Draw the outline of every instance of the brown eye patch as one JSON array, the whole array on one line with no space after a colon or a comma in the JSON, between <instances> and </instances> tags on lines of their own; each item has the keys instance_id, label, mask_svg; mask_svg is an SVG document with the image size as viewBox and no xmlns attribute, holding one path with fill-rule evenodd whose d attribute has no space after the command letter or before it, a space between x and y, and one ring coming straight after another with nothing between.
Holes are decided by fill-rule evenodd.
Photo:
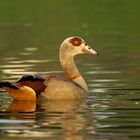
<instances>
[{"instance_id":1,"label":"brown eye patch","mask_svg":"<svg viewBox=\"0 0 140 140\"><path fill-rule=\"evenodd\" d=\"M74 46L78 46L82 44L82 39L78 38L79 37L75 37L71 39L70 40L69 42Z\"/></svg>"}]
</instances>

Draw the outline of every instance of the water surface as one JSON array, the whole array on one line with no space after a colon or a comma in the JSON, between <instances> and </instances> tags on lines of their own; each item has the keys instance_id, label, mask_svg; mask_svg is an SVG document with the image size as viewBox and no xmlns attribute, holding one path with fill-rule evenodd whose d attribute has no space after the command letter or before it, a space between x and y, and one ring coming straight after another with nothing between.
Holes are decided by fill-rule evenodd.
<instances>
[{"instance_id":1,"label":"water surface","mask_svg":"<svg viewBox=\"0 0 140 140\"><path fill-rule=\"evenodd\" d=\"M33 73L64 75L63 74L58 57L58 52L60 44L66 37L77 35L83 37L96 50L101 54L99 56L83 55L76 58L76 62L80 71L86 80L90 90L90 93L87 100L73 101L41 101L37 104L34 102L22 102L12 101L11 97L3 90L0 91L0 131L1 139L14 139L17 137L31 139L52 139L81 140L85 139L108 140L120 140L139 139L140 137L140 81L140 57L139 53L140 49L140 30L139 26L140 22L139 15L140 10L139 7L140 2L138 0L134 1L127 0L86 1L73 0L47 1L34 1L2 0L0 3L0 73L0 80L8 80L12 82L24 74L35 74Z\"/></svg>"}]
</instances>

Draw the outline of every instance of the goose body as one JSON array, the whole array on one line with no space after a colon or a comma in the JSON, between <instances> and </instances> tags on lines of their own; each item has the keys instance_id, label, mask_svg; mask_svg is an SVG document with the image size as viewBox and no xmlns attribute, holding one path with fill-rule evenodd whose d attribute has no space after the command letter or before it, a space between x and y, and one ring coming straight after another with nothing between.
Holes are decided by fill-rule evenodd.
<instances>
[{"instance_id":1,"label":"goose body","mask_svg":"<svg viewBox=\"0 0 140 140\"><path fill-rule=\"evenodd\" d=\"M52 76L46 75L48 76L34 75L25 75L13 83L7 82L0 82L0 87L4 89L12 96L14 100L36 100L36 97L44 97L48 99L49 100L58 100L71 99L69 100L84 98L87 96L88 91L88 87L85 81L78 70L74 62L74 56L81 54L87 53L90 54L96 54L97 56L97 52L87 45L85 41L81 38L76 36L75 37L71 37L64 40L61 45L60 47L59 56L61 65L64 71L65 77L60 77Z\"/></svg>"}]
</instances>

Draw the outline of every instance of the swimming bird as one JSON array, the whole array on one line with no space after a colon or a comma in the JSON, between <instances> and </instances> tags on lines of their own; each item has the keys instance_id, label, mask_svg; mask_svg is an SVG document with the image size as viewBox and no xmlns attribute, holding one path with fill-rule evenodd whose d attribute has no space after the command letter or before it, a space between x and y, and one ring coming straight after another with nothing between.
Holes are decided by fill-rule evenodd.
<instances>
[{"instance_id":1,"label":"swimming bird","mask_svg":"<svg viewBox=\"0 0 140 140\"><path fill-rule=\"evenodd\" d=\"M25 75L13 83L7 82L0 82L0 88L2 88L12 96L14 100L35 100L40 96L49 100L64 100L71 99L69 100L85 98L87 96L88 92L88 87L84 79L81 75L76 66L74 61L74 57L79 54L91 54L98 55L98 53L94 50L87 44L85 40L80 37L76 36L75 36L67 38L63 41L60 47L59 53L59 57L61 65L64 71L64 77L61 77L50 75L43 76L39 75Z\"/></svg>"}]
</instances>

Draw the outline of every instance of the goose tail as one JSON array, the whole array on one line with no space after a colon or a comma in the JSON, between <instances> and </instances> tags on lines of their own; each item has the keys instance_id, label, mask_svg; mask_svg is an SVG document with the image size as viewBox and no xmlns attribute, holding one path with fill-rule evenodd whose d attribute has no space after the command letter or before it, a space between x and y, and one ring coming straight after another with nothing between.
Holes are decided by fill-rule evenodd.
<instances>
[{"instance_id":1,"label":"goose tail","mask_svg":"<svg viewBox=\"0 0 140 140\"><path fill-rule=\"evenodd\" d=\"M0 88L6 88L19 89L17 86L12 83L5 81L0 81Z\"/></svg>"}]
</instances>

